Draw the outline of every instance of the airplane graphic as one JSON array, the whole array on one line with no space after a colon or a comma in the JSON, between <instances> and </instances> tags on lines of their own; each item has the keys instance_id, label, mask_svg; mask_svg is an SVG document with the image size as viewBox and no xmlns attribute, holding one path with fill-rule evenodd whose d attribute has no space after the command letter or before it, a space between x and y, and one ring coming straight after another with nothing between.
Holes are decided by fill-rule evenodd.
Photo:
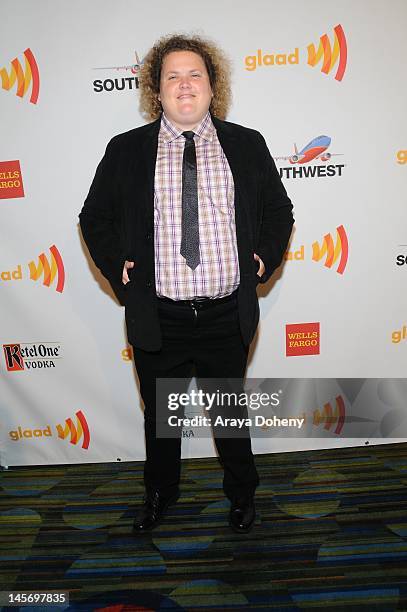
<instances>
[{"instance_id":1,"label":"airplane graphic","mask_svg":"<svg viewBox=\"0 0 407 612\"><path fill-rule=\"evenodd\" d=\"M144 57L141 61L138 55L137 51L135 51L135 55L136 61L134 64L119 66L113 66L97 67L93 69L96 70L123 70L127 71L129 70L134 74L138 74L141 70L143 68L144 62Z\"/></svg>"},{"instance_id":2,"label":"airplane graphic","mask_svg":"<svg viewBox=\"0 0 407 612\"><path fill-rule=\"evenodd\" d=\"M313 138L301 151L298 151L296 144L294 142L294 154L287 156L276 157L275 160L287 160L292 164L302 164L307 163L315 159L317 159L323 162L329 161L332 156L343 155L338 153L329 153L327 150L331 143L331 137L324 135Z\"/></svg>"}]
</instances>

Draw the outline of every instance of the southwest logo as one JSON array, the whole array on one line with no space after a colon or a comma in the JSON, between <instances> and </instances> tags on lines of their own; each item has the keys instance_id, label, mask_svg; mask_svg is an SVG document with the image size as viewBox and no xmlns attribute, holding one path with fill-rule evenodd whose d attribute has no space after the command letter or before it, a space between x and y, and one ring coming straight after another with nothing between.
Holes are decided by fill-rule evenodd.
<instances>
[{"instance_id":1,"label":"southwest logo","mask_svg":"<svg viewBox=\"0 0 407 612\"><path fill-rule=\"evenodd\" d=\"M12 161L0 161L0 199L8 199L24 197L24 191L21 172L20 163L17 159Z\"/></svg>"},{"instance_id":2,"label":"southwest logo","mask_svg":"<svg viewBox=\"0 0 407 612\"><path fill-rule=\"evenodd\" d=\"M43 285L49 287L57 277L56 291L62 293L64 288L65 278L65 272L62 258L56 246L54 245L49 248L51 254L49 260L43 252L39 255L37 265L33 260L28 264L30 273L30 279L37 281L43 276Z\"/></svg>"},{"instance_id":3,"label":"southwest logo","mask_svg":"<svg viewBox=\"0 0 407 612\"><path fill-rule=\"evenodd\" d=\"M331 233L325 235L321 247L317 241L313 243L312 248L313 249L312 260L317 262L325 257L324 266L330 268L335 264L339 257L340 257L336 271L340 274L343 274L348 260L348 242L345 228L341 224L336 231L336 241L335 245Z\"/></svg>"},{"instance_id":4,"label":"southwest logo","mask_svg":"<svg viewBox=\"0 0 407 612\"><path fill-rule=\"evenodd\" d=\"M341 25L334 26L333 39L332 45L327 34L323 34L320 38L318 48L312 43L307 46L307 64L312 67L317 66L322 60L321 72L328 74L332 71L336 64L338 64L334 79L340 82L343 78L345 73L347 62L347 43L344 31ZM296 65L300 64L300 52L299 47L295 47L290 53L270 53L264 54L262 49L258 49L256 55L250 55L245 57L245 69L252 72L261 66L273 66Z\"/></svg>"},{"instance_id":5,"label":"southwest logo","mask_svg":"<svg viewBox=\"0 0 407 612\"><path fill-rule=\"evenodd\" d=\"M336 227L336 240L335 244L331 234L326 234L320 245L316 240L312 245L312 261L319 262L325 258L324 267L333 268L334 264L338 261L336 272L339 274L343 274L346 268L349 252L349 246L346 231L343 225ZM304 261L306 253L305 245L301 245L299 249L287 251L284 258L289 261Z\"/></svg>"},{"instance_id":6,"label":"southwest logo","mask_svg":"<svg viewBox=\"0 0 407 612\"><path fill-rule=\"evenodd\" d=\"M320 325L319 321L314 323L290 324L286 324L286 356L315 355L320 354Z\"/></svg>"},{"instance_id":7,"label":"southwest logo","mask_svg":"<svg viewBox=\"0 0 407 612\"><path fill-rule=\"evenodd\" d=\"M299 151L295 142L294 145L294 152L290 155L274 157L275 161L283 160L288 162L292 165L290 166L279 168L280 178L307 178L337 176L342 176L342 171L345 166L344 164L333 164L325 165L326 162L330 162L332 157L344 155L340 153L331 153L328 149L331 143L331 137L326 135L321 135L314 138ZM300 167L303 165L314 161L322 162L318 165L314 165L306 167ZM301 166L296 168L292 166Z\"/></svg>"},{"instance_id":8,"label":"southwest logo","mask_svg":"<svg viewBox=\"0 0 407 612\"><path fill-rule=\"evenodd\" d=\"M86 450L88 449L90 441L90 435L88 425L85 416L81 411L76 411L76 425L71 418L67 418L65 422L65 427L59 424L54 427L57 430L58 438L63 440L68 439L71 444L78 445L82 438L82 442L81 447ZM24 439L41 438L48 438L54 436L50 423L44 428L33 429L29 428L24 429L20 426L15 430L8 432L11 440L16 441Z\"/></svg>"},{"instance_id":9,"label":"southwest logo","mask_svg":"<svg viewBox=\"0 0 407 612\"><path fill-rule=\"evenodd\" d=\"M16 95L22 98L26 95L31 85L31 94L29 100L32 104L36 104L39 96L40 81L39 70L34 55L28 47L23 54L25 65L25 71L17 57L11 61L11 67L9 71L4 67L0 69L0 77L2 84L2 88L9 92L17 83Z\"/></svg>"},{"instance_id":10,"label":"southwest logo","mask_svg":"<svg viewBox=\"0 0 407 612\"><path fill-rule=\"evenodd\" d=\"M322 60L321 73L329 74L337 62L339 64L334 78L338 81L342 80L345 72L347 61L347 47L346 38L342 27L339 23L334 29L334 43L332 48L328 36L325 34L320 37L319 46L317 52L313 43L307 46L308 54L308 65L314 67Z\"/></svg>"},{"instance_id":11,"label":"southwest logo","mask_svg":"<svg viewBox=\"0 0 407 612\"><path fill-rule=\"evenodd\" d=\"M70 443L76 445L83 437L82 444L82 449L88 449L90 441L90 435L88 425L85 416L81 411L76 411L76 425L71 418L67 418L65 422L65 426L58 424L56 427L59 438L64 439L69 438Z\"/></svg>"},{"instance_id":12,"label":"southwest logo","mask_svg":"<svg viewBox=\"0 0 407 612\"><path fill-rule=\"evenodd\" d=\"M131 90L139 88L139 77L144 65L144 59L140 59L136 50L135 53L135 62L131 64L112 66L106 66L93 68L93 70L97 70L121 72L130 72L131 76L117 78L97 79L93 81L93 88L94 92L104 92L102 91L110 92L114 90L122 91L123 90Z\"/></svg>"}]
</instances>

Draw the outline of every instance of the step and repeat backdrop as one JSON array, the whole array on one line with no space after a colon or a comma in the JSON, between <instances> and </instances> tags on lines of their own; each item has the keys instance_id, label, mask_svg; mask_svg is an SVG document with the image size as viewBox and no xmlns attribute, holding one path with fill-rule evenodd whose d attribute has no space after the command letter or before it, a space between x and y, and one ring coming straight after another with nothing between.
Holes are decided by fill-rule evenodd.
<instances>
[{"instance_id":1,"label":"step and repeat backdrop","mask_svg":"<svg viewBox=\"0 0 407 612\"><path fill-rule=\"evenodd\" d=\"M132 0L46 1L3 0L0 21L0 208L1 230L0 257L0 408L0 466L144 459L143 416L131 351L126 338L123 311L106 282L90 260L78 226L78 216L96 168L111 136L146 123L139 111L139 80L146 52L160 36L173 32L196 33L211 37L223 47L233 64L233 104L227 119L259 130L265 137L295 208L296 225L284 263L267 286L259 288L261 324L251 351L248 376L258 379L302 380L300 387L310 399L307 435L293 439L266 435L253 441L255 453L381 442L404 438L397 429L403 417L403 384L407 363L407 137L406 104L407 94L405 42L407 6L404 0L325 3L314 0L285 3L231 1L194 3L184 1L143 3ZM401 384L397 392L378 393L383 409L399 415L352 438L340 423L372 379L391 379ZM183 456L214 454L212 440L195 438L193 428L184 432ZM339 382L358 378L352 386ZM333 383L315 383L317 377Z\"/></svg>"}]
</instances>

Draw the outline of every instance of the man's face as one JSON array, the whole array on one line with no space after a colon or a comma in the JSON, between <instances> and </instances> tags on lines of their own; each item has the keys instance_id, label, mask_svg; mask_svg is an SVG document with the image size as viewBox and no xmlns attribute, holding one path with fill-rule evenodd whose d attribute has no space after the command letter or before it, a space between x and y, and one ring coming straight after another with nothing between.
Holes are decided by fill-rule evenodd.
<instances>
[{"instance_id":1,"label":"man's face","mask_svg":"<svg viewBox=\"0 0 407 612\"><path fill-rule=\"evenodd\" d=\"M184 131L194 129L207 113L212 99L212 92L207 71L203 60L200 55L190 51L174 51L164 57L161 73L159 98L166 116L175 126Z\"/></svg>"}]
</instances>

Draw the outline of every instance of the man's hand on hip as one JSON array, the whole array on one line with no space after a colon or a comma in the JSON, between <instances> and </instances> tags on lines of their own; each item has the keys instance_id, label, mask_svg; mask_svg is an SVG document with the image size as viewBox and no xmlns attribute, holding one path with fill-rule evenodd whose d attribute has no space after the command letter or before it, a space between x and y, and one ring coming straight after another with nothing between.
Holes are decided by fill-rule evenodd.
<instances>
[{"instance_id":1,"label":"man's hand on hip","mask_svg":"<svg viewBox=\"0 0 407 612\"><path fill-rule=\"evenodd\" d=\"M257 272L257 275L260 277L264 274L265 270L265 266L263 262L259 256L255 253L254 254L254 258L258 263L259 261L259 268Z\"/></svg>"},{"instance_id":2,"label":"man's hand on hip","mask_svg":"<svg viewBox=\"0 0 407 612\"><path fill-rule=\"evenodd\" d=\"M133 268L135 264L135 262L133 261L128 261L126 260L123 268L122 277L122 282L125 286L130 280L128 274L128 270Z\"/></svg>"}]
</instances>

